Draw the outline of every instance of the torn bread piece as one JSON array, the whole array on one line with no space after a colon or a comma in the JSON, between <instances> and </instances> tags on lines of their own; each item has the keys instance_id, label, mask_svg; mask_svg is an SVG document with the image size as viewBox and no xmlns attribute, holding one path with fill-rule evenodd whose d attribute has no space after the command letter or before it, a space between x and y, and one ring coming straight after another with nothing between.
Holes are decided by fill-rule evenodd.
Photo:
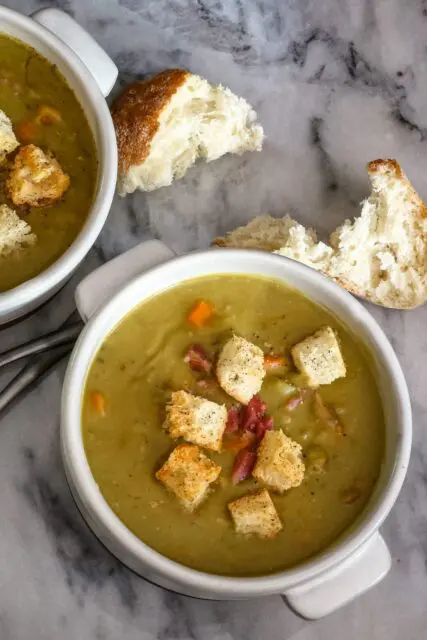
<instances>
[{"instance_id":1,"label":"torn bread piece","mask_svg":"<svg viewBox=\"0 0 427 640\"><path fill-rule=\"evenodd\" d=\"M282 430L267 431L257 450L257 461L252 474L254 478L263 483L268 489L282 493L301 484L304 478L305 468L302 458L302 447L297 442L286 436Z\"/></svg>"},{"instance_id":2,"label":"torn bread piece","mask_svg":"<svg viewBox=\"0 0 427 640\"><path fill-rule=\"evenodd\" d=\"M23 248L31 246L35 244L37 239L35 234L32 231L30 225L18 216L15 211L10 208L6 205L0 205L0 257L5 257L18 251Z\"/></svg>"},{"instance_id":3,"label":"torn bread piece","mask_svg":"<svg viewBox=\"0 0 427 640\"><path fill-rule=\"evenodd\" d=\"M63 172L57 160L50 154L46 153L37 146L32 144L20 147L15 157L6 185L8 193L15 205L28 205L34 207L40 207L50 205L61 197L69 187L70 181L69 176Z\"/></svg>"},{"instance_id":4,"label":"torn bread piece","mask_svg":"<svg viewBox=\"0 0 427 640\"><path fill-rule=\"evenodd\" d=\"M172 438L182 438L187 441L217 452L221 450L222 439L227 420L227 410L225 406L191 394L184 391L172 392L170 403L166 406L166 418L164 426Z\"/></svg>"},{"instance_id":5,"label":"torn bread piece","mask_svg":"<svg viewBox=\"0 0 427 640\"><path fill-rule=\"evenodd\" d=\"M193 511L207 496L211 484L217 480L221 472L221 467L205 455L196 445L183 444L177 446L172 452L168 459L156 474L156 478L162 482L166 488L173 492L186 510Z\"/></svg>"},{"instance_id":6,"label":"torn bread piece","mask_svg":"<svg viewBox=\"0 0 427 640\"><path fill-rule=\"evenodd\" d=\"M305 377L309 386L315 388L321 385L330 384L335 380L346 376L346 368L344 360L342 356L340 346L335 333L331 327L326 326L320 329L312 335L306 338L292 347L291 352L292 357L297 368Z\"/></svg>"},{"instance_id":7,"label":"torn bread piece","mask_svg":"<svg viewBox=\"0 0 427 640\"><path fill-rule=\"evenodd\" d=\"M219 247L257 249L268 251L279 251L284 256L286 247L291 247L293 253L289 257L302 262L319 270L332 254L332 249L325 244L318 241L315 231L311 227L307 229L287 215L278 219L268 215L263 215L255 218L246 225L238 228L223 237L217 237L213 243Z\"/></svg>"},{"instance_id":8,"label":"torn bread piece","mask_svg":"<svg viewBox=\"0 0 427 640\"><path fill-rule=\"evenodd\" d=\"M278 221L268 216L262 216L228 234L225 238L217 238L215 244L225 247L257 248L274 251L280 255L296 260L324 273L353 294L385 307L401 309L411 309L427 302L427 208L414 189L397 161L380 159L368 163L368 173L372 188L371 195L363 202L361 215L352 221L347 220L330 235L330 245L318 241L315 232L300 225L287 216Z\"/></svg>"},{"instance_id":9,"label":"torn bread piece","mask_svg":"<svg viewBox=\"0 0 427 640\"><path fill-rule=\"evenodd\" d=\"M216 370L218 380L220 385L224 390L228 394L243 404L247 404L260 390L266 373L264 365L264 355L262 350L255 345L241 337L234 335L223 347L218 358Z\"/></svg>"},{"instance_id":10,"label":"torn bread piece","mask_svg":"<svg viewBox=\"0 0 427 640\"><path fill-rule=\"evenodd\" d=\"M12 123L8 116L0 109L0 166L5 160L7 155L16 149L19 145L19 143L15 136L12 126Z\"/></svg>"},{"instance_id":11,"label":"torn bread piece","mask_svg":"<svg viewBox=\"0 0 427 640\"><path fill-rule=\"evenodd\" d=\"M151 79L135 83L126 88L112 106L112 116L116 131L119 155L119 168L118 191L123 196L136 190L149 191L172 184L173 180L182 178L199 157L210 163L227 153L241 154L246 151L261 150L264 135L262 127L257 123L256 113L246 101L220 85L215 88L202 78L182 69L171 69L158 74Z\"/></svg>"},{"instance_id":12,"label":"torn bread piece","mask_svg":"<svg viewBox=\"0 0 427 640\"><path fill-rule=\"evenodd\" d=\"M272 538L280 532L283 527L273 502L268 491L264 489L253 494L246 495L228 504L228 508L235 525L236 532L246 535L256 535L262 538Z\"/></svg>"}]
</instances>

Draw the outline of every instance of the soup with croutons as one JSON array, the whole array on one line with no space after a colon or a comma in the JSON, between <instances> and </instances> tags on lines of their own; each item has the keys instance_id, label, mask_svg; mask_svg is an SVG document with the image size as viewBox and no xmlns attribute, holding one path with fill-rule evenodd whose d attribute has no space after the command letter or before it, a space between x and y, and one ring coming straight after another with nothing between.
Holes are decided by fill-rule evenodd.
<instances>
[{"instance_id":1,"label":"soup with croutons","mask_svg":"<svg viewBox=\"0 0 427 640\"><path fill-rule=\"evenodd\" d=\"M91 471L107 503L131 531L158 552L189 567L211 573L234 576L255 576L279 571L308 559L330 545L354 522L367 503L379 475L384 449L384 419L380 396L365 348L330 312L278 281L252 276L220 274L187 281L147 300L130 313L108 336L94 358L86 380L82 411L83 442Z\"/></svg>"},{"instance_id":2,"label":"soup with croutons","mask_svg":"<svg viewBox=\"0 0 427 640\"><path fill-rule=\"evenodd\" d=\"M58 259L72 243L82 228L92 203L96 186L98 170L95 143L83 110L74 94L57 68L32 48L5 35L0 34L0 293L9 290L37 275Z\"/></svg>"}]
</instances>

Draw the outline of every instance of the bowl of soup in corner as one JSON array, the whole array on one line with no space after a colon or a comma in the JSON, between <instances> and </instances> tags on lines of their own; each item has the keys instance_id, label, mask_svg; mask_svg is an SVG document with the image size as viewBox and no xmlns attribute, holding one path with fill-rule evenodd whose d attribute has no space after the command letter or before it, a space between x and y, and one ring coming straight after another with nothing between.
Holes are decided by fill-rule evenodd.
<instances>
[{"instance_id":1,"label":"bowl of soup in corner","mask_svg":"<svg viewBox=\"0 0 427 640\"><path fill-rule=\"evenodd\" d=\"M395 354L383 332L362 304L325 277L292 260L256 251L216 249L176 258L137 277L91 317L76 345L67 370L62 399L61 443L66 474L76 502L95 535L127 566L157 584L190 596L217 599L236 599L283 593L293 608L307 618L322 617L382 580L390 567L390 553L378 530L397 498L408 466L411 443L411 411L407 386Z\"/></svg>"},{"instance_id":2,"label":"bowl of soup in corner","mask_svg":"<svg viewBox=\"0 0 427 640\"><path fill-rule=\"evenodd\" d=\"M114 193L117 167L117 153L114 129L105 97L115 82L117 70L114 64L92 38L67 15L56 9L41 10L31 18L4 7L0 7L0 122L1 138L0 161L0 236L0 325L28 313L55 293L80 263L93 244L107 217Z\"/></svg>"}]
</instances>

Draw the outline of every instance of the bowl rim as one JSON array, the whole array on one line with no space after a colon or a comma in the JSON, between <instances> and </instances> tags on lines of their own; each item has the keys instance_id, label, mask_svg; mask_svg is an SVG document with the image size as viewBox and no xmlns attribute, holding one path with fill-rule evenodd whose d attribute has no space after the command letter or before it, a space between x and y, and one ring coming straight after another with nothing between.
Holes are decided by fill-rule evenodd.
<instances>
[{"instance_id":1,"label":"bowl rim","mask_svg":"<svg viewBox=\"0 0 427 640\"><path fill-rule=\"evenodd\" d=\"M394 505L402 486L409 463L412 438L412 419L409 393L403 373L395 352L380 326L360 302L330 279L302 264L284 257L261 251L241 249L211 250L196 251L176 258L149 270L133 279L96 312L81 333L70 358L63 386L61 406L61 446L67 477L82 504L110 536L115 543L143 565L172 581L200 591L210 591L218 594L239 593L242 597L261 594L278 593L307 581L339 564L363 546L372 535L376 533ZM90 469L84 450L81 427L81 398L92 357L88 358L89 351L95 353L111 329L102 334L98 329L113 314L115 318L112 326L116 326L131 311L117 313L129 296L133 296L133 309L144 301L144 296L138 297L140 282L148 277L161 279L164 272L176 269L185 262L191 264L220 251L231 260L257 260L259 265L265 261L280 264L288 276L303 274L361 320L365 335L371 337L378 357L394 385L400 436L396 440L394 460L387 482L370 514L361 518L357 525L348 529L345 536L312 558L280 572L254 577L236 577L212 574L190 568L159 553L134 535L111 509L100 492ZM248 268L247 275L254 275ZM182 281L191 279L183 276ZM234 273L231 267L228 273ZM163 290L160 285L158 293Z\"/></svg>"},{"instance_id":2,"label":"bowl rim","mask_svg":"<svg viewBox=\"0 0 427 640\"><path fill-rule=\"evenodd\" d=\"M2 31L2 22L11 24L23 33L16 38L27 44L25 37L27 33L43 41L46 45L63 63L75 77L81 87L82 93L72 90L85 113L82 97L92 106L97 131L91 128L97 153L98 168L97 187L84 224L73 242L59 258L39 274L11 289L0 293L0 316L11 313L40 298L68 278L84 258L96 240L103 227L111 206L116 186L118 154L114 126L105 98L102 94L96 81L84 63L65 42L61 40L52 32L29 17L7 7L0 6L0 35Z\"/></svg>"}]
</instances>

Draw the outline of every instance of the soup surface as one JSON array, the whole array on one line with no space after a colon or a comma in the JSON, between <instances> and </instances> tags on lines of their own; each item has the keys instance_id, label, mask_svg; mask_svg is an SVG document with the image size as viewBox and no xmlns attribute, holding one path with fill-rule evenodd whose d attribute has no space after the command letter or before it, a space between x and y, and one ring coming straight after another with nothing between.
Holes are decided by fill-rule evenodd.
<instances>
[{"instance_id":1,"label":"soup surface","mask_svg":"<svg viewBox=\"0 0 427 640\"><path fill-rule=\"evenodd\" d=\"M87 457L94 477L107 502L127 527L151 547L168 557L198 570L234 576L251 576L275 572L304 560L328 546L353 522L368 500L378 476L383 456L384 422L380 398L365 350L331 314L299 293L274 280L230 274L206 277L186 282L143 303L122 321L103 343L88 372L83 403L83 436ZM179 441L173 441L162 427L171 390L184 390L230 406L237 403L218 387L201 384L205 374L192 371L182 358L191 344L201 344L212 358L234 333L254 343L266 353L289 353L290 347L326 324L337 332L347 369L347 376L319 389L323 401L334 408L343 432L339 433L316 417L311 399L289 411L286 394L291 389L304 385L302 377L292 366L287 371L265 377L260 394L274 420L274 426L302 445L306 471L302 484L282 494L270 493L284 529L271 540L237 534L227 509L227 503L261 487L252 477L234 486L230 479L236 451L226 449L224 436L222 453L204 452L222 467L221 478L204 502L192 513L188 513L154 476ZM205 326L197 329L189 324L187 316L195 301L208 300L215 313Z\"/></svg>"},{"instance_id":2,"label":"soup surface","mask_svg":"<svg viewBox=\"0 0 427 640\"><path fill-rule=\"evenodd\" d=\"M39 208L14 206L9 200L4 187L8 169L8 165L0 167L0 204L5 203L12 207L31 227L38 239L35 245L0 259L0 292L8 290L37 275L58 259L73 242L83 225L93 200L97 179L97 163L95 143L84 113L76 97L57 68L31 48L18 41L0 34L0 109L11 119L17 139L23 144L33 144L54 155L64 171L70 178L70 186L63 197L52 205ZM60 114L60 121L47 124L37 122L37 115L41 107L51 107Z\"/></svg>"}]
</instances>

